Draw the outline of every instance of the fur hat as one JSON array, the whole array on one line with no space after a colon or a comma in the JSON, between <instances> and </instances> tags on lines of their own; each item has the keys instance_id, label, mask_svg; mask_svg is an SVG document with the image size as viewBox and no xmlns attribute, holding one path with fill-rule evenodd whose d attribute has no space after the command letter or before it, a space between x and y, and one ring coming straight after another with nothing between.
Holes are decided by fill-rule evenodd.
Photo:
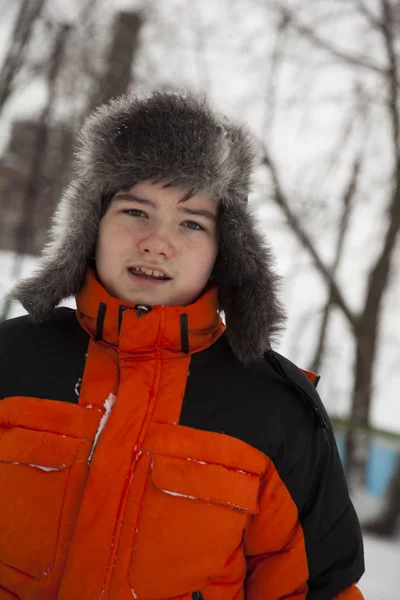
<instances>
[{"instance_id":1,"label":"fur hat","mask_svg":"<svg viewBox=\"0 0 400 600\"><path fill-rule=\"evenodd\" d=\"M273 271L271 254L256 227L247 202L256 153L252 138L245 129L214 113L206 101L188 93L156 92L146 97L124 95L99 108L88 118L79 137L74 167L74 178L62 197L55 214L50 234L52 239L45 248L38 271L31 277L17 284L10 294L12 298L20 301L36 323L51 317L52 309L64 299L77 293L82 286L89 261L94 253L104 199L123 189L128 189L136 183L147 180L165 183L212 194L220 203L219 253L214 271L219 290L219 309L225 313L228 338L234 352L242 362L248 363L261 356L269 346L270 338L282 324L283 313L277 298L277 278Z\"/></svg>"}]
</instances>

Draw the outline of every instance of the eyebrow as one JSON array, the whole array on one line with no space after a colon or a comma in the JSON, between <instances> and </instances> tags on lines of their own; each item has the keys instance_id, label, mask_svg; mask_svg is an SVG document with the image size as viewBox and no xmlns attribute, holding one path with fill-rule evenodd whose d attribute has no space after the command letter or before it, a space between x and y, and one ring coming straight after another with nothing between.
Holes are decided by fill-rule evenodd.
<instances>
[{"instance_id":1,"label":"eyebrow","mask_svg":"<svg viewBox=\"0 0 400 600\"><path fill-rule=\"evenodd\" d=\"M196 208L190 208L185 205L182 205L180 200L180 206L179 211L189 215L198 216L202 216L208 219L213 222L217 221L216 215L212 212L206 209ZM125 192L116 193L115 200L131 200L143 205L152 206L150 207L156 208L156 203L151 200L139 197L131 193Z\"/></svg>"}]
</instances>

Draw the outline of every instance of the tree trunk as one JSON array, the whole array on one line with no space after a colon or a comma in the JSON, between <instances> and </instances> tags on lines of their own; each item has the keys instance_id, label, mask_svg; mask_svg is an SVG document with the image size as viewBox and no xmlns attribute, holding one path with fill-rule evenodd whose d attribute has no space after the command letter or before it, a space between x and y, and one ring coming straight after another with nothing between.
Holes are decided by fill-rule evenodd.
<instances>
[{"instance_id":1,"label":"tree trunk","mask_svg":"<svg viewBox=\"0 0 400 600\"><path fill-rule=\"evenodd\" d=\"M40 15L44 4L45 0L24 0L21 5L11 38L11 42L0 75L0 114L12 90L12 84L22 65L25 51L30 39L34 24Z\"/></svg>"},{"instance_id":2,"label":"tree trunk","mask_svg":"<svg viewBox=\"0 0 400 600\"><path fill-rule=\"evenodd\" d=\"M114 25L114 30L106 66L104 76L94 83L94 88L92 96L88 104L86 114L90 114L97 106L107 102L114 97L121 95L127 91L132 77L132 66L139 44L139 35L143 23L142 18L139 13L133 12L119 12Z\"/></svg>"},{"instance_id":3,"label":"tree trunk","mask_svg":"<svg viewBox=\"0 0 400 600\"><path fill-rule=\"evenodd\" d=\"M359 332L356 338L356 347L355 368L353 384L351 412L350 418L351 426L347 433L345 447L345 468L347 477L351 486L364 484L365 472L369 447L369 436L365 431L370 421L370 412L372 396L372 387L373 367L375 362L377 346L377 314L369 316L364 314L359 326Z\"/></svg>"},{"instance_id":4,"label":"tree trunk","mask_svg":"<svg viewBox=\"0 0 400 600\"><path fill-rule=\"evenodd\" d=\"M287 3L275 2L272 6L300 36L313 44L314 48L322 50L345 65L366 69L380 76L382 87L385 91L385 100L389 129L388 141L393 163L391 181L392 191L387 202L388 227L382 242L382 248L372 268L367 282L364 306L359 315L354 314L347 304L346 299L334 278L321 259L320 255L294 213L282 190L276 170L268 152L265 150L264 163L270 170L275 191L274 197L275 201L287 217L289 225L299 240L310 253L314 260L317 269L328 285L329 297L343 313L351 327L356 348L355 369L352 398L351 420L356 431L349 431L346 437L346 470L351 479L362 481L364 476L368 447L368 437L356 432L369 424L371 404L373 371L376 359L380 312L383 298L388 286L396 242L400 228L400 117L399 113L400 99L400 81L398 59L398 32L396 28L396 4L388 0L379 0L380 14L378 16L361 6L361 11L380 38L386 57L385 65L379 65L369 61L363 54L353 54L343 50L320 35L314 25L310 25L301 20L295 12L287 7Z\"/></svg>"},{"instance_id":5,"label":"tree trunk","mask_svg":"<svg viewBox=\"0 0 400 600\"><path fill-rule=\"evenodd\" d=\"M12 276L18 278L21 272L23 258L33 233L33 224L35 210L43 179L43 170L48 147L49 131L49 124L51 113L54 107L55 93L55 85L61 62L65 45L70 29L69 25L63 25L58 35L53 49L48 76L48 99L39 120L34 143L34 149L30 171L27 178L24 201L20 222L17 231L17 248ZM0 317L0 321L7 320L11 307L11 302L8 297L4 303Z\"/></svg>"},{"instance_id":6,"label":"tree trunk","mask_svg":"<svg viewBox=\"0 0 400 600\"><path fill-rule=\"evenodd\" d=\"M335 280L344 249L344 244L352 207L352 202L356 192L361 163L361 157L357 156L352 169L349 182L344 193L342 202L343 206L343 210L335 252L335 256L331 272L333 278ZM315 353L310 365L310 370L315 372L319 371L322 361L324 352L330 314L335 305L335 300L332 288L332 282L329 286L328 298L325 306Z\"/></svg>"}]
</instances>

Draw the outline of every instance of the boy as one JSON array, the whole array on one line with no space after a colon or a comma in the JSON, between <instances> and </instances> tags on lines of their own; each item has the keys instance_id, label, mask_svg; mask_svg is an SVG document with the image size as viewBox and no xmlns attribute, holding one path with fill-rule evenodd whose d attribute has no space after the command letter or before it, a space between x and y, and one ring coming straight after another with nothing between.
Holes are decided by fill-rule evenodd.
<instances>
[{"instance_id":1,"label":"boy","mask_svg":"<svg viewBox=\"0 0 400 600\"><path fill-rule=\"evenodd\" d=\"M0 599L40 600L149 599L262 600L356 600L362 597L355 584L363 572L363 552L359 524L348 494L329 419L311 382L299 369L271 349L271 338L284 321L269 252L256 229L246 202L256 154L249 133L213 114L207 103L189 94L154 93L147 98L122 97L99 109L85 124L76 161L76 176L62 198L42 264L35 276L18 284L13 293L31 315L3 323L0 329L0 482ZM73 293L77 299L77 311L54 307ZM219 314L225 314L226 330Z\"/></svg>"}]
</instances>

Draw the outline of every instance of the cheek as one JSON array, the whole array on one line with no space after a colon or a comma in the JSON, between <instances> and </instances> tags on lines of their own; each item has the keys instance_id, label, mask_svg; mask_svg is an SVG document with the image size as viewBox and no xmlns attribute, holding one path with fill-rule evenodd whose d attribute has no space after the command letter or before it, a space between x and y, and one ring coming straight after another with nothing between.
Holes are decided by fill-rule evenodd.
<instances>
[{"instance_id":1,"label":"cheek","mask_svg":"<svg viewBox=\"0 0 400 600\"><path fill-rule=\"evenodd\" d=\"M218 243L216 238L213 238L208 246L207 251L203 255L208 258L206 260L208 267L211 272L213 268L218 254Z\"/></svg>"},{"instance_id":2,"label":"cheek","mask_svg":"<svg viewBox=\"0 0 400 600\"><path fill-rule=\"evenodd\" d=\"M192 268L193 274L198 273L196 274L201 275L207 280L213 269L216 259L218 250L216 242L210 240L210 243L204 244L199 244L195 249L192 256L190 261Z\"/></svg>"},{"instance_id":3,"label":"cheek","mask_svg":"<svg viewBox=\"0 0 400 600\"><path fill-rule=\"evenodd\" d=\"M100 223L100 226L97 239L96 250L96 260L97 268L99 269L102 265L105 254L106 255L105 251L106 247L106 239L104 233L104 229Z\"/></svg>"},{"instance_id":4,"label":"cheek","mask_svg":"<svg viewBox=\"0 0 400 600\"><path fill-rule=\"evenodd\" d=\"M98 254L105 258L114 256L126 248L130 248L135 242L135 236L131 227L120 223L111 223L106 227L102 228L100 227L98 239L97 250Z\"/></svg>"},{"instance_id":5,"label":"cheek","mask_svg":"<svg viewBox=\"0 0 400 600\"><path fill-rule=\"evenodd\" d=\"M98 274L103 280L107 279L112 271L119 253L119 245L120 237L116 228L111 222L103 221L100 225L98 236L96 251L96 266Z\"/></svg>"}]
</instances>

